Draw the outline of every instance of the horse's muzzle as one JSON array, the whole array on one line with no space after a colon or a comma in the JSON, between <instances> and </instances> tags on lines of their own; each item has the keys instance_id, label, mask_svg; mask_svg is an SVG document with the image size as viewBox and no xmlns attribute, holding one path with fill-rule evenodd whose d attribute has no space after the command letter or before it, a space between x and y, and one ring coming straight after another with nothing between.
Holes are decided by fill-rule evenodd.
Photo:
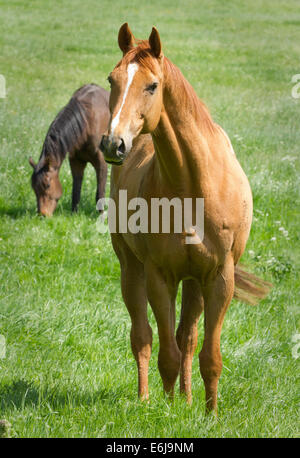
<instances>
[{"instance_id":1,"label":"horse's muzzle","mask_svg":"<svg viewBox=\"0 0 300 458\"><path fill-rule=\"evenodd\" d=\"M117 165L121 165L125 159L126 151L125 144L123 139L119 137L114 137L107 135L103 135L99 147L103 153L105 161L111 164Z\"/></svg>"}]
</instances>

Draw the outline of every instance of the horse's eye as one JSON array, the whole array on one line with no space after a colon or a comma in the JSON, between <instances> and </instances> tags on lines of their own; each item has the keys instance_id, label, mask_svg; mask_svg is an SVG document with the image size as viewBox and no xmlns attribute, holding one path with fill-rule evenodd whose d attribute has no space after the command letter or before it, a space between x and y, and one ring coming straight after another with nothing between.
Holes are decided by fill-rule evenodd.
<instances>
[{"instance_id":1,"label":"horse's eye","mask_svg":"<svg viewBox=\"0 0 300 458\"><path fill-rule=\"evenodd\" d=\"M158 83L156 82L146 87L146 91L150 93L151 94L153 94L155 91L158 85Z\"/></svg>"},{"instance_id":2,"label":"horse's eye","mask_svg":"<svg viewBox=\"0 0 300 458\"><path fill-rule=\"evenodd\" d=\"M107 80L109 83L111 87L112 81L112 80L111 76L108 76Z\"/></svg>"}]
</instances>

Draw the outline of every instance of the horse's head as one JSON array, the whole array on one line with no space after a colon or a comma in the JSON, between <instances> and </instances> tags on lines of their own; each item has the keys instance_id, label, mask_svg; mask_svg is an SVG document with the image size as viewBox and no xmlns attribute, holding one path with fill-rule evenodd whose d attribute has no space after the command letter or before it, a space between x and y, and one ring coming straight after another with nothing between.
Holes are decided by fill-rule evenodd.
<instances>
[{"instance_id":1,"label":"horse's head","mask_svg":"<svg viewBox=\"0 0 300 458\"><path fill-rule=\"evenodd\" d=\"M119 46L123 53L122 59L108 77L111 86L110 101L110 107L111 117L107 132L102 138L100 148L103 152L106 161L115 164L121 164L130 150L134 139L141 133L153 132L157 126L160 118L162 107L163 58L160 38L157 30L153 28L148 41L137 41L137 47L134 46L135 40L126 22L120 29L118 38Z\"/></svg>"},{"instance_id":2,"label":"horse's head","mask_svg":"<svg viewBox=\"0 0 300 458\"><path fill-rule=\"evenodd\" d=\"M53 166L45 159L41 159L38 164L35 164L31 157L28 161L34 170L31 179L32 187L36 195L37 201L37 209L40 214L44 216L52 216L53 213L62 194L62 189L58 174L59 170L58 167Z\"/></svg>"}]
</instances>

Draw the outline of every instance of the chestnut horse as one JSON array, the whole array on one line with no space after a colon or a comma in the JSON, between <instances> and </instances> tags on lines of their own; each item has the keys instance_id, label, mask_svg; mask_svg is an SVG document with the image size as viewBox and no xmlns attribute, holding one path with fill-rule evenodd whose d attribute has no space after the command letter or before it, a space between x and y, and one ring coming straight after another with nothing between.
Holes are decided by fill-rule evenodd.
<instances>
[{"instance_id":1,"label":"chestnut horse","mask_svg":"<svg viewBox=\"0 0 300 458\"><path fill-rule=\"evenodd\" d=\"M147 299L151 306L157 322L160 343L158 365L165 391L172 396L177 376L180 371L180 390L191 403L191 381L192 359L197 343L197 324L200 314L204 310L204 342L199 356L200 370L205 386L207 411L217 411L217 387L222 367L220 336L225 313L233 297L236 280L237 297L251 300L263 297L267 290L265 283L236 266L244 250L249 235L252 216L252 196L248 181L234 153L228 136L212 119L208 111L177 67L163 55L159 33L154 27L148 41L136 41L127 23L120 28L118 40L123 57L108 77L111 86L110 103L111 119L100 145L106 161L113 164L111 180L111 197L118 207L119 190L127 190L128 200L139 197L150 203L151 198L204 198L204 238L200 241L196 232L188 229L179 233L132 233L117 229L111 236L114 249L120 261L122 294L132 320L131 344L138 368L138 392L142 399L148 398L148 368L152 342L152 333L147 316ZM182 305L179 325L175 337L175 309L177 289L182 280ZM194 243L186 243L186 234L194 238ZM151 134L154 146L150 140L146 132Z\"/></svg>"},{"instance_id":2,"label":"chestnut horse","mask_svg":"<svg viewBox=\"0 0 300 458\"><path fill-rule=\"evenodd\" d=\"M106 129L109 121L110 114L108 106L109 93L102 88L94 84L89 84L82 87L75 92L69 102L58 114L48 130L38 164L34 163L31 157L29 161L34 170L31 181L37 200L37 208L39 213L47 217L52 215L62 194L62 188L59 179L59 169L68 152L73 181L72 200L72 211L76 211L79 203L84 170L88 161L92 164L96 172L97 185L96 202L104 196L107 174L107 167L99 147L99 143L103 133Z\"/></svg>"}]
</instances>

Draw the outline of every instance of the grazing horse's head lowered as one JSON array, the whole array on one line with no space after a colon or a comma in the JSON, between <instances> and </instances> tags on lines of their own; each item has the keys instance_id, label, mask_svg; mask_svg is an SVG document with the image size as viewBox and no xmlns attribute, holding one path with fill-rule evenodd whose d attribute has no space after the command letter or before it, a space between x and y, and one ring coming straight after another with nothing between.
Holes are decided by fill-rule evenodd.
<instances>
[{"instance_id":1,"label":"grazing horse's head lowered","mask_svg":"<svg viewBox=\"0 0 300 458\"><path fill-rule=\"evenodd\" d=\"M58 171L59 173L59 168L50 164L49 162L45 161L40 161L37 165L30 157L29 162L33 169L34 170L32 175L31 180L32 187L36 195L37 201L37 205L38 213L44 216L51 216L55 210L59 199L61 198L62 192L62 187L59 178Z\"/></svg>"},{"instance_id":2,"label":"grazing horse's head lowered","mask_svg":"<svg viewBox=\"0 0 300 458\"><path fill-rule=\"evenodd\" d=\"M111 86L110 105L111 119L107 133L102 138L100 146L107 162L120 166L131 149L133 140L141 133L148 133L154 131L159 121L162 108L163 58L160 39L157 31L154 27L148 41L140 41L139 46L141 50L137 56L135 52L133 36L126 22L120 29L118 39L120 48L124 54L123 58L110 74L108 80ZM150 55L154 59L147 59Z\"/></svg>"}]
</instances>

